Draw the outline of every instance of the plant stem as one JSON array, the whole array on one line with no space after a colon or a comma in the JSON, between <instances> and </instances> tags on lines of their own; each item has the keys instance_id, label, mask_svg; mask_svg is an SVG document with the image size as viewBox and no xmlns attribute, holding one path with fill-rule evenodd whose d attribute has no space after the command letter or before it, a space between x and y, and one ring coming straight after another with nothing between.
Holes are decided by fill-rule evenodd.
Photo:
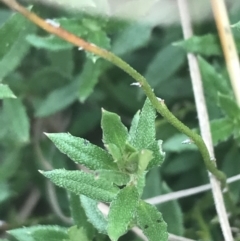
<instances>
[{"instance_id":1,"label":"plant stem","mask_svg":"<svg viewBox=\"0 0 240 241\"><path fill-rule=\"evenodd\" d=\"M215 159L211 133L208 114L203 90L201 76L199 67L197 59L195 55L188 53L188 61L190 69L191 78L193 89L195 101L197 109L198 117L199 121L200 129L204 142L205 142L209 152L212 159L213 160ZM222 231L224 238L224 240L228 241L232 241L233 239L223 198L220 185L217 179L213 176L209 175L211 185L217 213L219 218ZM178 0L178 4L181 20L184 37L186 39L190 38L193 34L188 6L187 0ZM216 165L215 161L212 160L212 164Z\"/></svg>"},{"instance_id":2,"label":"plant stem","mask_svg":"<svg viewBox=\"0 0 240 241\"><path fill-rule=\"evenodd\" d=\"M22 14L32 22L48 32L57 36L71 43L76 46L83 48L85 50L95 54L107 60L120 68L128 74L134 79L138 82L151 102L154 108L170 123L177 129L181 132L185 134L196 144L200 151L207 169L225 186L226 182L226 178L224 173L218 170L212 161L207 148L204 142L201 137L196 133L191 130L186 126L172 114L164 103L165 102L156 97L151 87L145 78L128 64L120 58L112 53L93 44L89 43L73 34L58 26L51 24L17 3L15 0L0 0L11 8Z\"/></svg>"},{"instance_id":3,"label":"plant stem","mask_svg":"<svg viewBox=\"0 0 240 241\"><path fill-rule=\"evenodd\" d=\"M239 107L240 107L240 65L237 51L232 33L230 26L226 8L224 1L225 0L211 0L212 8L214 15L222 46L228 71L235 96L237 102Z\"/></svg>"}]
</instances>

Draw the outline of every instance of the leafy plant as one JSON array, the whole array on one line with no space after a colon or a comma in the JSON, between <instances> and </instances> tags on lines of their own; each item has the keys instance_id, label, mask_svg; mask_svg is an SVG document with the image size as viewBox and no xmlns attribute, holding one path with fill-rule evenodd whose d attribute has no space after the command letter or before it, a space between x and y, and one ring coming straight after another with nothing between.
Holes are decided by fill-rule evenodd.
<instances>
[{"instance_id":1,"label":"leafy plant","mask_svg":"<svg viewBox=\"0 0 240 241\"><path fill-rule=\"evenodd\" d=\"M140 240L128 230L132 230L137 234L136 227L140 228L148 240L167 240L173 237L178 240L182 236L204 240L222 240L222 236L212 200L209 194L198 195L198 201L192 196L180 202L174 199L177 194L172 192L200 185L207 182L206 168L225 186L225 173L229 176L238 175L239 137L239 107L235 98L235 89L231 87L226 69L222 60L223 54L220 42L210 20L197 26L197 35L182 41L181 28L175 25L159 26L152 22L135 22L80 12L66 7L62 10L34 3L33 7L26 9L13 0L1 0L19 13L12 13L1 5L0 12L0 95L2 101L0 112L0 140L0 151L2 159L0 166L0 213L4 221L1 228L10 234L1 236L2 240L28 240L32 241L55 240L85 241L96 240ZM186 56L189 52L197 54L210 118L211 132L219 169L213 164L208 150L199 133L189 76L186 70ZM225 197L225 203L233 227L239 225L239 183L234 183ZM96 7L109 11L115 7L109 5L111 1L93 1L81 1L82 7L94 12ZM238 53L240 39L238 23L232 26ZM135 2L130 3L121 3L120 12ZM235 12L236 7L229 12L234 19L240 18ZM152 196L158 200L155 206L150 204ZM147 7L135 12L140 15ZM47 31L38 30L34 23ZM149 1L149 10L155 3ZM239 240L239 234L236 230L235 237ZM164 118L156 118L159 112ZM122 69L128 76L115 67Z\"/></svg>"}]
</instances>

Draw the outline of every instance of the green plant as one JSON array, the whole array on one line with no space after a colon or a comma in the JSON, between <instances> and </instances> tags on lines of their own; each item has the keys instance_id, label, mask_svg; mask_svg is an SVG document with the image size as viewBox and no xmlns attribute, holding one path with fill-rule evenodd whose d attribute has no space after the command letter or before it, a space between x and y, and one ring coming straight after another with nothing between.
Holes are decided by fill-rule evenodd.
<instances>
[{"instance_id":1,"label":"green plant","mask_svg":"<svg viewBox=\"0 0 240 241\"><path fill-rule=\"evenodd\" d=\"M179 46L187 51L207 56L222 55L217 35L207 35L176 42L174 48L163 42L163 50L153 47L153 51L158 51L149 63L145 62L143 67L137 61L138 55L132 57L128 54L141 48L149 42L153 26L137 24L120 21L112 22L108 19L94 16L83 13L77 16L73 13L68 13L71 17L62 17L66 13L60 13L54 21L41 19L34 12L44 13L40 6L34 6L32 12L11 1L3 0L10 6L44 29L62 38L36 31L36 27L18 13L12 16L0 29L0 35L3 36L0 51L0 77L5 81L0 86L0 98L20 98L3 100L0 123L7 127L0 134L3 145L5 159L2 165L1 202L12 197L8 183L16 175L15 192L22 192L30 175L38 184L36 168L47 171L39 171L58 186L68 191L71 219L67 218L69 214L68 203L62 191L56 189L47 181L48 196L57 216L73 227L67 228L58 226L40 225L33 227L14 229L8 232L19 241L28 239L41 241L45 239L54 240L106 240L109 236L111 240L116 240L135 226L140 227L149 240L168 240L168 232L183 236L183 214L176 200L157 208L142 200L149 196L171 192L167 184L160 180L157 167L163 163L162 142L155 139L165 139L164 148L171 156L161 168L166 176L185 174L185 184L192 180L199 185L198 180L193 178L196 173L204 176L198 179L205 180L205 169L191 159L202 159L196 150L198 146L207 169L225 186L225 175L216 168L202 139L198 134L199 129L191 130L170 112L162 99L155 97L164 95L161 89L164 85L159 87L159 64L169 60L169 69L162 69L162 81L168 84L168 80L182 75L180 69L184 62L184 53ZM208 107L212 112L211 125L214 145L225 142L233 134L236 141L239 137L239 108L234 99L225 74L219 75L216 70L222 62L219 62L217 67L212 65L202 56L198 59L208 97ZM124 125L117 114L103 110L101 120L104 149L83 138L75 137L89 134L91 129L96 128L100 119L99 105L119 113L116 103L126 107ZM194 210L195 219L203 234L191 235L191 229L189 236L207 239L212 235L218 239L217 228L204 227L200 210L207 210L201 202ZM137 112L131 122L132 116L140 106L137 100L143 98L143 94L136 88L120 82L125 77L110 65L117 65L139 83L132 83L143 89L147 98L141 112ZM21 160L37 157L39 162L29 167L32 172L17 173ZM227 197L227 207L234 215L239 194L235 189ZM189 102L182 110L177 106L174 112L179 118L183 119L192 112L192 106ZM110 203L108 218L104 217L97 207L98 202ZM171 102L179 94L177 84L163 97ZM120 55L134 65L136 69L146 68L145 76L149 81L150 85L142 75L115 54ZM238 154L237 141L226 156L234 159ZM40 133L46 131L46 135L65 156L61 156ZM231 169L223 162L223 168L229 174L237 174L235 168ZM77 168L67 160L67 156L79 165L81 170L64 170ZM165 119L156 121L157 135L155 129L156 109ZM13 222L13 227L22 226L21 216ZM178 36L178 32L171 31L166 37L173 40L174 33ZM179 130L184 134L177 134L168 123ZM30 131L29 115L32 119L32 135ZM69 132L76 135L64 133L70 121ZM99 80L101 87L92 92ZM23 60L27 53L32 61ZM53 126L49 117L55 115ZM37 221L44 225L50 220ZM150 175L155 176L149 185ZM106 62L98 57L106 58L110 63ZM86 103L75 107L74 103ZM109 34L114 36L111 44ZM15 71L20 62L22 67ZM39 186L46 182L41 179ZM171 56L177 59L174 64ZM85 56L81 48L87 51ZM116 78L116 84L110 81ZM139 41L132 41L133 36ZM37 51L30 46L41 49ZM237 223L238 217L232 219ZM12 92L6 84L13 88ZM59 124L57 114L60 113ZM189 94L185 92L184 99ZM47 132L62 132L57 134ZM74 45L80 48L75 50ZM123 96L126 91L129 95Z\"/></svg>"}]
</instances>

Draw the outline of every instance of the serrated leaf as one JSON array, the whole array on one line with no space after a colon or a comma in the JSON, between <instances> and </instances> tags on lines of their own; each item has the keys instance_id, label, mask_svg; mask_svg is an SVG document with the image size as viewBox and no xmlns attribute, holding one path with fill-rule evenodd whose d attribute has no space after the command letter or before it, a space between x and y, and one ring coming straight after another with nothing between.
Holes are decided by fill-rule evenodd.
<instances>
[{"instance_id":1,"label":"serrated leaf","mask_svg":"<svg viewBox=\"0 0 240 241\"><path fill-rule=\"evenodd\" d=\"M74 81L66 86L60 88L52 91L45 99L41 102L36 110L35 116L38 117L45 117L53 114L64 109L70 105L75 101L76 101L78 97L78 93L79 83L78 81Z\"/></svg>"},{"instance_id":2,"label":"serrated leaf","mask_svg":"<svg viewBox=\"0 0 240 241\"><path fill-rule=\"evenodd\" d=\"M97 174L100 177L98 178L103 178L107 180L112 183L117 184L115 185L121 186L126 185L130 180L130 176L128 174L120 172L121 171L105 170L99 170L98 169Z\"/></svg>"},{"instance_id":3,"label":"serrated leaf","mask_svg":"<svg viewBox=\"0 0 240 241\"><path fill-rule=\"evenodd\" d=\"M32 232L32 235L35 241L41 241L45 240L52 241L57 241L61 240L63 241L67 239L68 237L67 233L66 233L65 229L60 229L53 227L55 228L45 226L44 228L39 229Z\"/></svg>"},{"instance_id":4,"label":"serrated leaf","mask_svg":"<svg viewBox=\"0 0 240 241\"><path fill-rule=\"evenodd\" d=\"M34 234L38 231L44 235L44 234L48 236L47 238L49 238L49 235L53 235L53 238L56 233L56 237L68 238L67 237L67 229L62 227L57 226L45 225L36 225L36 226L24 228L15 229L8 231L8 233L18 240L21 241L34 241L36 240L34 236ZM47 237L44 238L40 240L47 240L49 239L44 239ZM59 238L58 241L60 240Z\"/></svg>"},{"instance_id":5,"label":"serrated leaf","mask_svg":"<svg viewBox=\"0 0 240 241\"><path fill-rule=\"evenodd\" d=\"M162 147L162 143L164 143L160 140L156 141L154 141L147 146L146 149L151 150L153 154L153 158L150 161L148 167L148 171L151 167L152 168L156 166L160 166L163 162L165 157L165 152L163 152Z\"/></svg>"},{"instance_id":6,"label":"serrated leaf","mask_svg":"<svg viewBox=\"0 0 240 241\"><path fill-rule=\"evenodd\" d=\"M107 35L106 32L100 29L97 31L89 31L86 38L88 41L96 45L105 49L110 49L110 40Z\"/></svg>"},{"instance_id":7,"label":"serrated leaf","mask_svg":"<svg viewBox=\"0 0 240 241\"><path fill-rule=\"evenodd\" d=\"M126 53L129 53L145 45L149 40L151 36L151 30L152 30L150 26L139 23L137 24L135 23L128 26L124 29L122 30L114 37L112 47L112 52L113 52L117 55L122 55ZM136 41L131 41L134 39Z\"/></svg>"},{"instance_id":8,"label":"serrated leaf","mask_svg":"<svg viewBox=\"0 0 240 241\"><path fill-rule=\"evenodd\" d=\"M156 112L151 103L147 98L140 114L139 120L135 129L135 133L134 134L132 130L132 135L131 139L132 141L130 144L139 149L139 150L145 148L151 143L155 140L155 122Z\"/></svg>"},{"instance_id":9,"label":"serrated leaf","mask_svg":"<svg viewBox=\"0 0 240 241\"><path fill-rule=\"evenodd\" d=\"M138 226L142 229L144 234L145 234L149 241L159 241L159 240L163 241L167 241L168 239L167 225L164 221L160 212L158 212L157 208L151 205L144 202L145 201L140 201L139 205L137 209L137 222Z\"/></svg>"},{"instance_id":10,"label":"serrated leaf","mask_svg":"<svg viewBox=\"0 0 240 241\"><path fill-rule=\"evenodd\" d=\"M5 124L5 128L9 131L7 133L7 138L9 138L16 144L26 144L29 140L29 135L30 129L28 117L25 108L22 103L20 99L4 99L3 102L3 116Z\"/></svg>"},{"instance_id":11,"label":"serrated leaf","mask_svg":"<svg viewBox=\"0 0 240 241\"><path fill-rule=\"evenodd\" d=\"M0 84L0 99L9 98L16 98L16 97L8 86L9 85Z\"/></svg>"},{"instance_id":12,"label":"serrated leaf","mask_svg":"<svg viewBox=\"0 0 240 241\"><path fill-rule=\"evenodd\" d=\"M86 213L88 220L100 233L107 234L107 220L99 210L98 207L98 202L92 199L82 195L80 196L81 202L81 203Z\"/></svg>"},{"instance_id":13,"label":"serrated leaf","mask_svg":"<svg viewBox=\"0 0 240 241\"><path fill-rule=\"evenodd\" d=\"M21 61L25 56L29 50L30 46L25 39L27 35L34 32L36 28L33 24L20 14L16 13L11 16L9 20L4 23L0 28L0 37L1 41L0 52L0 79L2 79L15 69L21 62Z\"/></svg>"},{"instance_id":14,"label":"serrated leaf","mask_svg":"<svg viewBox=\"0 0 240 241\"><path fill-rule=\"evenodd\" d=\"M137 188L134 186L128 186L122 189L121 189L117 195L111 203L109 212L108 217L108 225L107 229L109 237L114 241L118 240L118 238L124 234L125 234L129 227L128 227L134 216L136 208L138 204L139 200L139 196Z\"/></svg>"},{"instance_id":15,"label":"serrated leaf","mask_svg":"<svg viewBox=\"0 0 240 241\"><path fill-rule=\"evenodd\" d=\"M235 120L240 118L240 110L237 104L232 98L227 95L224 95L220 93L218 94L219 100L219 104L221 108L230 119Z\"/></svg>"},{"instance_id":16,"label":"serrated leaf","mask_svg":"<svg viewBox=\"0 0 240 241\"><path fill-rule=\"evenodd\" d=\"M209 64L206 60L199 56L198 57L199 66L200 68L204 86L204 89L206 93L211 99L211 101L215 101L217 104L218 100L218 92L222 93L223 94L227 94L231 93L231 90L228 84L226 79L215 70L214 67Z\"/></svg>"},{"instance_id":17,"label":"serrated leaf","mask_svg":"<svg viewBox=\"0 0 240 241\"><path fill-rule=\"evenodd\" d=\"M117 166L113 161L112 157L103 149L90 143L86 140L78 137L75 137L69 134L65 133L58 133L56 134L46 134L49 138L56 146L61 152L65 154L71 159L77 163L84 165L90 169L94 170L103 169L117 170Z\"/></svg>"},{"instance_id":18,"label":"serrated leaf","mask_svg":"<svg viewBox=\"0 0 240 241\"><path fill-rule=\"evenodd\" d=\"M102 179L96 180L98 179L94 177L94 175L80 171L69 171L62 169L56 169L56 170L44 172L41 172L44 176L48 178L54 183L58 186L65 188L65 189L78 195L82 194L94 199L105 202L111 202L116 195L119 189L115 187L106 180Z\"/></svg>"},{"instance_id":19,"label":"serrated leaf","mask_svg":"<svg viewBox=\"0 0 240 241\"><path fill-rule=\"evenodd\" d=\"M220 142L226 141L229 137L233 135L233 131L234 127L233 122L228 118L224 118L220 119L213 120L210 122L212 137L214 146L215 145L216 145Z\"/></svg>"},{"instance_id":20,"label":"serrated leaf","mask_svg":"<svg viewBox=\"0 0 240 241\"><path fill-rule=\"evenodd\" d=\"M179 48L175 47L171 45L168 45L168 46L158 52L149 64L146 71L145 76L149 83L152 87L153 88L157 87L160 83L166 80L172 76L184 63L186 58L184 51L183 51Z\"/></svg>"},{"instance_id":21,"label":"serrated leaf","mask_svg":"<svg viewBox=\"0 0 240 241\"><path fill-rule=\"evenodd\" d=\"M127 129L122 123L119 116L117 114L103 110L102 113L101 127L103 131L103 140L105 145L112 144L116 145L121 152L123 152L124 147L128 137L128 131Z\"/></svg>"},{"instance_id":22,"label":"serrated leaf","mask_svg":"<svg viewBox=\"0 0 240 241\"><path fill-rule=\"evenodd\" d=\"M131 143L133 143L133 140L135 136L137 129L140 117L140 111L137 111L137 112L134 116L132 120L131 125L129 130L129 134L128 141Z\"/></svg>"},{"instance_id":23,"label":"serrated leaf","mask_svg":"<svg viewBox=\"0 0 240 241\"><path fill-rule=\"evenodd\" d=\"M197 54L201 54L207 56L218 55L216 56L222 55L221 45L217 36L210 34L206 34L208 35L198 36L194 36L186 40L181 41L174 43L175 46L179 46L181 47L188 52L194 53Z\"/></svg>"}]
</instances>

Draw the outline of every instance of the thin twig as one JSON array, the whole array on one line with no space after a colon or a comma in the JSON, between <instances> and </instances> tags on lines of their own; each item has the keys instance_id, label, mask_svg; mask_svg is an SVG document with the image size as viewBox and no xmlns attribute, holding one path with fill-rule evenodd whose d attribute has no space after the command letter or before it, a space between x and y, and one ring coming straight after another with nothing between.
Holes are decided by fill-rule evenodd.
<instances>
[{"instance_id":1,"label":"thin twig","mask_svg":"<svg viewBox=\"0 0 240 241\"><path fill-rule=\"evenodd\" d=\"M32 211L35 207L41 196L41 195L40 191L36 188L32 189L24 204L21 208L16 218L18 220L22 223L31 215Z\"/></svg>"},{"instance_id":2,"label":"thin twig","mask_svg":"<svg viewBox=\"0 0 240 241\"><path fill-rule=\"evenodd\" d=\"M195 100L198 116L201 134L210 154L211 159L215 161L214 151L211 134L208 114L204 96L200 71L198 63L196 56L192 54L188 54L188 61L190 69L191 78ZM226 210L224 203L223 196L221 190L220 184L216 178L209 173L210 183L211 183L213 195L215 203L216 210L220 221L220 225L222 230L225 241L232 241L233 239ZM192 29L189 12L187 0L178 0L178 3L182 27L185 40L192 36Z\"/></svg>"},{"instance_id":3,"label":"thin twig","mask_svg":"<svg viewBox=\"0 0 240 241\"><path fill-rule=\"evenodd\" d=\"M240 107L240 66L239 59L236 47L232 33L224 0L211 0L212 8L214 15L218 31L224 54L227 67L231 82L234 93L239 107Z\"/></svg>"},{"instance_id":4,"label":"thin twig","mask_svg":"<svg viewBox=\"0 0 240 241\"><path fill-rule=\"evenodd\" d=\"M57 198L55 187L49 180L46 180L46 188L48 195L50 205L53 211L60 220L67 224L72 224L72 219L64 215L59 205ZM39 144L38 140L34 140L34 149L36 154L43 169L48 170L52 170L53 168L50 163L51 162L47 161L43 154ZM37 135L37 133L34 134Z\"/></svg>"},{"instance_id":5,"label":"thin twig","mask_svg":"<svg viewBox=\"0 0 240 241\"><path fill-rule=\"evenodd\" d=\"M146 199L145 201L153 205L155 205L167 202L178 199L194 195L210 190L212 189L211 184L206 184L196 187L187 189L169 193L167 194L161 195ZM240 174L237 175L227 179L227 183L231 183L240 180Z\"/></svg>"},{"instance_id":6,"label":"thin twig","mask_svg":"<svg viewBox=\"0 0 240 241\"><path fill-rule=\"evenodd\" d=\"M20 5L14 0L0 0L2 1L11 8L17 11L29 19L29 20L48 32L53 34L71 43L76 46L83 48L85 50L95 54L107 60L120 68L128 74L137 81L151 102L154 108L171 124L177 129L181 132L188 136L197 146L203 158L206 168L221 182L223 186L226 184L226 177L224 173L217 169L212 161L207 148L203 140L200 136L185 125L178 119L169 110L165 104L164 101L159 98L157 98L152 89L145 78L127 63L117 56L110 52L84 40L60 27L61 26L46 21L27 9Z\"/></svg>"}]
</instances>

